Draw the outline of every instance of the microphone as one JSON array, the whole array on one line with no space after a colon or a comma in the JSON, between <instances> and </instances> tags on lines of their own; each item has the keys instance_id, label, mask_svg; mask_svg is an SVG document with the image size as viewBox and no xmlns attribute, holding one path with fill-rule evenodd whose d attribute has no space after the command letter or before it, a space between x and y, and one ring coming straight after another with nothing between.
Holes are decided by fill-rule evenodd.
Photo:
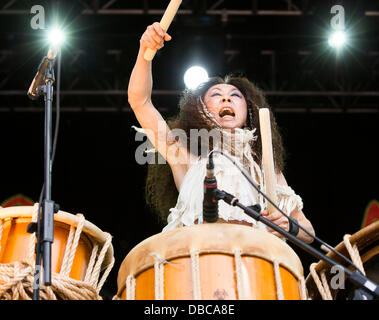
<instances>
[{"instance_id":1,"label":"microphone","mask_svg":"<svg viewBox=\"0 0 379 320\"><path fill-rule=\"evenodd\" d=\"M40 87L44 84L43 82L46 70L48 66L49 62L53 61L57 55L57 51L52 48L49 48L48 54L42 60L39 66L36 74L30 86L27 94L30 99L35 100L42 94L42 90L40 90Z\"/></svg>"},{"instance_id":2,"label":"microphone","mask_svg":"<svg viewBox=\"0 0 379 320\"><path fill-rule=\"evenodd\" d=\"M214 175L214 170L213 155L212 152L209 156L207 166L207 172L204 181L204 189L203 212L203 217L206 222L217 222L218 218L218 199L216 199L215 194L217 187L217 181Z\"/></svg>"}]
</instances>

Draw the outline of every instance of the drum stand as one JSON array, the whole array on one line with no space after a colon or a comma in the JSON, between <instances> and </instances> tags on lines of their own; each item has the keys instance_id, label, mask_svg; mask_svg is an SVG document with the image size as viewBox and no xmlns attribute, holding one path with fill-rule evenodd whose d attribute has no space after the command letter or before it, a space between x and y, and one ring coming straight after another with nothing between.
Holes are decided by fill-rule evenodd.
<instances>
[{"instance_id":1,"label":"drum stand","mask_svg":"<svg viewBox=\"0 0 379 320\"><path fill-rule=\"evenodd\" d=\"M39 300L39 282L41 274L41 259L43 264L43 281L44 285L51 285L51 245L54 240L54 215L58 210L58 206L51 199L51 193L52 141L52 112L53 90L53 84L55 80L53 66L55 60L48 60L47 67L44 76L44 84L38 87L37 91L44 95L45 107L45 118L44 122L45 126L44 137L44 184L41 195L38 214L38 221L30 224L28 227L28 233L36 232L37 239L36 246L36 253L35 270L33 290L33 300ZM41 214L41 201L42 203L42 217Z\"/></svg>"},{"instance_id":2,"label":"drum stand","mask_svg":"<svg viewBox=\"0 0 379 320\"><path fill-rule=\"evenodd\" d=\"M353 271L333 260L306 243L299 239L295 236L279 227L274 223L267 219L260 213L255 211L253 207L247 207L240 203L236 197L224 191L222 191L216 188L214 194L215 199L224 201L230 205L239 207L248 215L257 221L260 221L272 229L273 229L297 246L309 253L320 260L323 260L333 266L337 266L343 270L353 284L362 289L360 296L361 300L371 300L379 297L379 286L359 272Z\"/></svg>"}]
</instances>

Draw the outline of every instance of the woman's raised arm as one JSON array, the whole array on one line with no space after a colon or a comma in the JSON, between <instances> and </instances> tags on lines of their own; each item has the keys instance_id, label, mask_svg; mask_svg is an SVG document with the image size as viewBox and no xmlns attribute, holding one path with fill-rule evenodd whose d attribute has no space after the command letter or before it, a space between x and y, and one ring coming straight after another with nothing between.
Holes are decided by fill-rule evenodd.
<instances>
[{"instance_id":1,"label":"woman's raised arm","mask_svg":"<svg viewBox=\"0 0 379 320\"><path fill-rule=\"evenodd\" d=\"M136 62L129 81L128 92L128 101L139 123L154 146L157 151L163 156L169 164L172 170L176 184L179 189L182 180L187 170L187 161L188 153L186 149L181 147L175 140L170 140L170 130L166 122L158 111L154 106L151 99L152 87L152 62L144 59L144 54L147 48L159 50L164 46L164 42L171 40L171 36L166 33L161 27L159 23L155 22L146 29L140 40L140 46ZM173 149L181 152L172 152Z\"/></svg>"}]
</instances>

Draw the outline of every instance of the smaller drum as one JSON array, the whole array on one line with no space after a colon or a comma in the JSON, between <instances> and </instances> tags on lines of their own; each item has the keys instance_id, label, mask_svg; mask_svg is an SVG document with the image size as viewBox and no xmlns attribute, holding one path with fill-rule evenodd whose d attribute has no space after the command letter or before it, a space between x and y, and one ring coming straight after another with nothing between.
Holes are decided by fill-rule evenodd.
<instances>
[{"instance_id":1,"label":"smaller drum","mask_svg":"<svg viewBox=\"0 0 379 320\"><path fill-rule=\"evenodd\" d=\"M101 299L99 292L114 264L113 249L111 242L111 235L102 231L91 223L85 220L84 216L80 214L74 215L61 211L54 215L54 240L51 251L51 260L52 282L51 286L40 286L40 299L67 299L71 300L82 299L90 300ZM0 208L0 299L31 299L33 295L33 287L35 264L35 253L36 235L27 233L26 229L30 222L37 221L38 209L38 203L33 206L21 206L4 208ZM103 272L102 277L99 282L100 272Z\"/></svg>"},{"instance_id":2,"label":"smaller drum","mask_svg":"<svg viewBox=\"0 0 379 320\"><path fill-rule=\"evenodd\" d=\"M208 300L217 299L221 300L250 299L254 300L301 299L306 299L306 292L302 265L297 255L286 243L270 233L248 226L224 223L214 223L189 226L167 231L148 238L132 249L121 264L117 279L118 290L113 299L132 300L183 300L201 299Z\"/></svg>"},{"instance_id":3,"label":"smaller drum","mask_svg":"<svg viewBox=\"0 0 379 320\"><path fill-rule=\"evenodd\" d=\"M352 235L347 234L343 237L343 241L334 248L335 250L349 259L365 274L367 278L379 284L379 220L360 230ZM329 264L322 260L317 263L313 263L310 267L310 273L306 279L306 286L311 300L352 300L359 299L359 288L356 288L348 279L344 278L341 280L332 277L338 277L338 270L332 270ZM326 255L346 267L349 265L333 252L331 251ZM352 271L352 266L348 268Z\"/></svg>"}]
</instances>

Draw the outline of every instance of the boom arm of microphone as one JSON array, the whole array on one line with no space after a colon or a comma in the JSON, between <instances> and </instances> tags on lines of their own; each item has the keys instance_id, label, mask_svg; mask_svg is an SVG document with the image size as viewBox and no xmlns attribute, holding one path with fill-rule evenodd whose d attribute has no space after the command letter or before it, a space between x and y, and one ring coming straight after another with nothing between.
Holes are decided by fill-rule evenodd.
<instances>
[{"instance_id":1,"label":"boom arm of microphone","mask_svg":"<svg viewBox=\"0 0 379 320\"><path fill-rule=\"evenodd\" d=\"M284 213L265 193L261 191L258 187L244 170L240 168L238 164L230 157L226 154L221 151L213 150L212 153L216 152L222 155L231 161L248 181L257 191L259 193L270 203L271 203L274 208L284 216L292 223L296 224L298 228L302 230L311 237L318 242L324 247L331 251L354 268L358 272L363 274L357 266L350 260L345 256L340 253L324 241L316 236L309 232L299 224L296 220L289 216Z\"/></svg>"},{"instance_id":2,"label":"boom arm of microphone","mask_svg":"<svg viewBox=\"0 0 379 320\"><path fill-rule=\"evenodd\" d=\"M328 263L333 266L337 266L343 269L345 273L353 283L364 290L368 294L363 298L370 299L374 297L379 298L379 286L375 283L367 278L352 262L332 248L333 253L334 252L357 271L352 271L346 267L340 264L298 238L280 227L263 216L260 212L256 212L255 210L260 211L259 207L254 208L254 206L247 207L240 203L236 197L224 191L217 189L217 182L215 187L212 191L212 195L216 203L218 200L222 200L232 206L236 206L240 208L248 215L257 221L260 221L283 236L290 241L315 257ZM235 162L235 161L221 151L213 150L209 156L209 162L207 166L207 175L205 179L213 177L213 171L214 167L212 154L215 152L219 153L229 159L241 172L244 176L268 201L272 203L277 210L284 214L272 201L272 200L259 189ZM312 235L312 237L329 248L331 247L323 241ZM302 230L303 228L299 225Z\"/></svg>"},{"instance_id":3,"label":"boom arm of microphone","mask_svg":"<svg viewBox=\"0 0 379 320\"><path fill-rule=\"evenodd\" d=\"M352 271L346 267L340 264L285 230L280 227L263 216L260 212L256 212L255 209L261 210L259 207L254 208L254 206L247 207L240 203L236 197L224 191L217 189L217 183L214 174L213 152L216 152L226 157L240 170L243 175L253 186L261 194L280 212L285 215L268 196L261 191L254 183L251 179L238 165L232 158L220 151L216 150L212 150L208 156L207 173L204 182L204 194L203 213L204 219L208 222L215 222L215 217L218 217L218 200L222 200L232 206L237 206L243 210L248 215L257 221L260 221L283 236L290 241L315 257L328 263L333 266L337 266L343 269L353 283L365 291L364 299L371 299L379 297L379 286L364 275L357 266L348 259L322 240L311 234L295 222L300 228L315 239L329 248L356 270ZM208 205L212 209L208 210ZM289 220L294 220L288 216Z\"/></svg>"},{"instance_id":4,"label":"boom arm of microphone","mask_svg":"<svg viewBox=\"0 0 379 320\"><path fill-rule=\"evenodd\" d=\"M257 221L260 221L266 225L279 233L296 245L312 255L317 258L325 261L329 264L333 266L337 266L343 269L353 283L367 292L370 296L364 298L372 299L372 296L379 297L379 287L377 284L370 280L362 274L356 271L352 271L346 267L338 263L324 254L320 252L314 248L283 229L263 216L262 214L257 212L250 207L247 207L240 203L238 199L233 195L221 190L216 189L215 193L216 199L222 200L232 206L236 206L240 208L248 215Z\"/></svg>"},{"instance_id":5,"label":"boom arm of microphone","mask_svg":"<svg viewBox=\"0 0 379 320\"><path fill-rule=\"evenodd\" d=\"M270 198L262 192L251 180L235 162L235 161L220 151L214 150L208 155L207 173L204 182L204 193L203 212L204 220L208 222L216 222L218 219L218 200L222 200L232 206L236 206L242 209L248 215L257 221L260 221L283 236L290 241L315 257L326 262L332 266L336 266L340 267L354 284L363 289L366 295L363 294L363 299L371 299L379 297L379 286L375 283L367 278L351 261L334 250L331 251L335 252L345 260L349 265L354 267L356 271L352 271L346 267L340 264L285 230L263 216L260 212L256 212L255 209L261 209L253 206L247 207L240 203L236 197L224 191L217 189L217 182L214 176L213 152L217 152L229 159L241 172L250 183L279 211L284 214L273 202ZM313 238L330 248L330 246L313 235ZM302 229L301 225L297 225ZM290 217L288 218L292 221Z\"/></svg>"}]
</instances>

